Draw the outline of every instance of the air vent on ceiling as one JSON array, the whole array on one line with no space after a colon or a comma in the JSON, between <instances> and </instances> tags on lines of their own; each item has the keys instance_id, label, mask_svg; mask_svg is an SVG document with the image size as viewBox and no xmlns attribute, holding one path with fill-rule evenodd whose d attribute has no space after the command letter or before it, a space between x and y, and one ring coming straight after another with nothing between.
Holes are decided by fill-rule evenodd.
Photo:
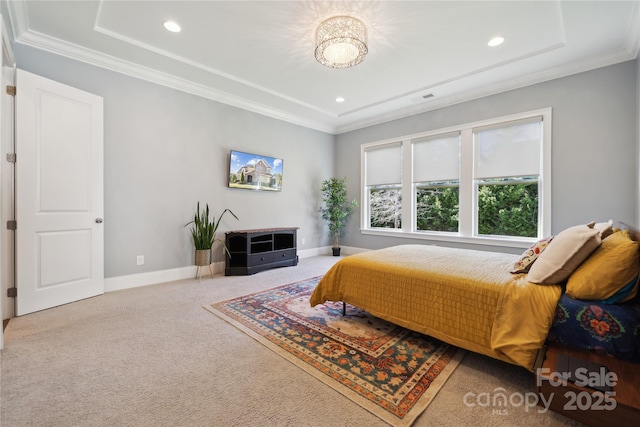
<instances>
[{"instance_id":1,"label":"air vent on ceiling","mask_svg":"<svg viewBox=\"0 0 640 427\"><path fill-rule=\"evenodd\" d=\"M422 102L426 100L430 99L434 97L434 95L433 93L429 93L427 94L421 95L417 97L411 98L411 101L415 103Z\"/></svg>"}]
</instances>

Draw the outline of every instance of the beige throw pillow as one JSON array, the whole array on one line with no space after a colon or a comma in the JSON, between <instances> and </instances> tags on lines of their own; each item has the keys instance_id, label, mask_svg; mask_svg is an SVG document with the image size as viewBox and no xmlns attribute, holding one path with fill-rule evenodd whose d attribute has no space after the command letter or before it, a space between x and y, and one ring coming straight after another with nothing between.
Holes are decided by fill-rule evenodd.
<instances>
[{"instance_id":1,"label":"beige throw pillow","mask_svg":"<svg viewBox=\"0 0 640 427\"><path fill-rule=\"evenodd\" d=\"M557 284L567 279L571 274L601 243L600 231L593 228L592 224L571 227L561 232L553 239L531 267L527 276L527 280L534 283Z\"/></svg>"}]
</instances>

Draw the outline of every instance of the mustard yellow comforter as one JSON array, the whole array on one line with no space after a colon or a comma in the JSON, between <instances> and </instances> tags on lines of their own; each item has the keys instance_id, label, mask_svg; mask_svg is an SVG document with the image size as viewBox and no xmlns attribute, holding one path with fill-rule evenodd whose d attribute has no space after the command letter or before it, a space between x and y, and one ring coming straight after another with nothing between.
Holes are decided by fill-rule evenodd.
<instances>
[{"instance_id":1,"label":"mustard yellow comforter","mask_svg":"<svg viewBox=\"0 0 640 427\"><path fill-rule=\"evenodd\" d=\"M514 275L509 272L518 255L421 245L402 245L345 257L339 261L324 275L310 298L311 307L329 301L343 301L365 310L374 315L399 325L431 336L456 346L502 360L532 370L537 351L542 347L553 320L556 306L561 294L560 287L528 283L525 274Z\"/></svg>"}]
</instances>

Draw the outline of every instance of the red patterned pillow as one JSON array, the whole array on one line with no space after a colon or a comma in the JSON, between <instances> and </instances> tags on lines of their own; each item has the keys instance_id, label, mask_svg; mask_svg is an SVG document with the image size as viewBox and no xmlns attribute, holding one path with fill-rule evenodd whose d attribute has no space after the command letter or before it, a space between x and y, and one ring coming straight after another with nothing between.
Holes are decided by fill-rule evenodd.
<instances>
[{"instance_id":1,"label":"red patterned pillow","mask_svg":"<svg viewBox=\"0 0 640 427\"><path fill-rule=\"evenodd\" d=\"M541 254L551 241L553 239L553 235L540 240L536 242L522 254L520 258L516 262L513 267L511 273L515 274L522 273L527 273L540 254Z\"/></svg>"}]
</instances>

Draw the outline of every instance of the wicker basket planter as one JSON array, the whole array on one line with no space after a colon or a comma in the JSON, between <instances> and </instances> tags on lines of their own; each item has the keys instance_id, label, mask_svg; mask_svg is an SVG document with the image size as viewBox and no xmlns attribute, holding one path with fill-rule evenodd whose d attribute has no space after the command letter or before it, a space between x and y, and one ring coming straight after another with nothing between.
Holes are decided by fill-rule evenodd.
<instances>
[{"instance_id":1,"label":"wicker basket planter","mask_svg":"<svg viewBox=\"0 0 640 427\"><path fill-rule=\"evenodd\" d=\"M202 266L208 266L210 272L213 277L213 272L211 264L212 258L211 249L215 242L219 241L222 245L225 251L228 253L224 239L216 239L216 232L222 218L226 212L230 212L233 217L237 219L236 215L228 209L224 210L216 221L215 216L211 217L208 203L203 211L200 208L200 204L198 201L194 219L186 224L185 227L191 225L191 232L195 249L195 264L198 268L196 270L196 278L200 277L200 271Z\"/></svg>"},{"instance_id":2,"label":"wicker basket planter","mask_svg":"<svg viewBox=\"0 0 640 427\"><path fill-rule=\"evenodd\" d=\"M206 266L211 264L211 249L205 249L201 250L196 250L195 253L195 265L198 266Z\"/></svg>"}]
</instances>

